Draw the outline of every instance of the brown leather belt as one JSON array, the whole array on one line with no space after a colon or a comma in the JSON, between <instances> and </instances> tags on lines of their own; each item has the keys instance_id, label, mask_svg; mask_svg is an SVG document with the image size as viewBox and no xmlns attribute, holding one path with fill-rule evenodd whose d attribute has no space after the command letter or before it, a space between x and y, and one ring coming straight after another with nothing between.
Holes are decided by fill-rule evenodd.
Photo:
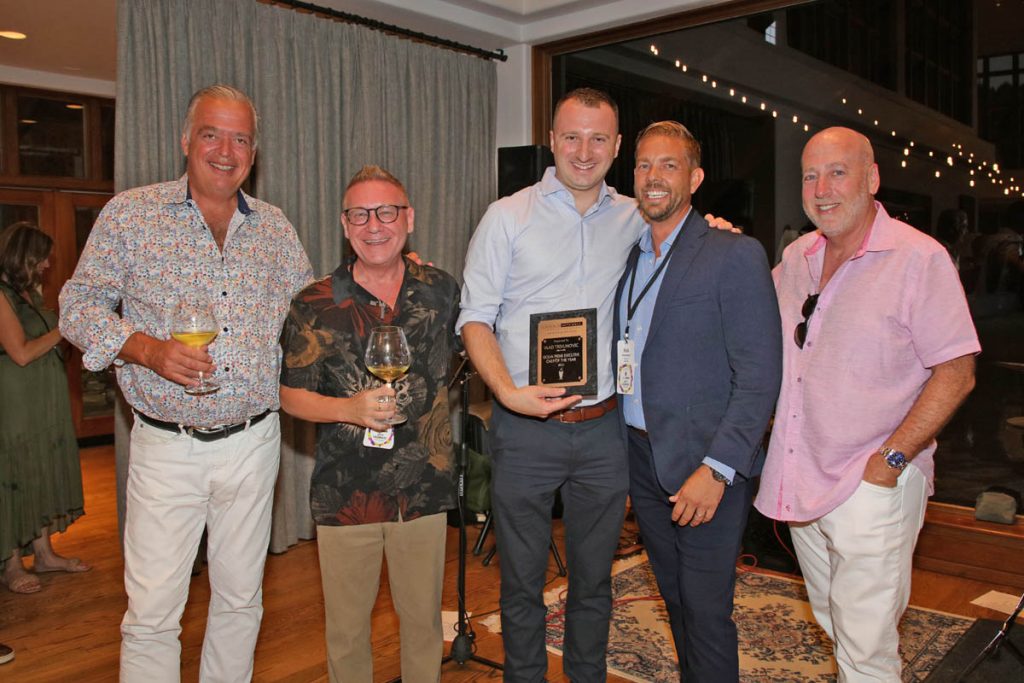
<instances>
[{"instance_id":1,"label":"brown leather belt","mask_svg":"<svg viewBox=\"0 0 1024 683\"><path fill-rule=\"evenodd\" d=\"M628 429L634 433L645 439L649 439L649 433L645 430L641 429L628 425L627 424Z\"/></svg>"},{"instance_id":2,"label":"brown leather belt","mask_svg":"<svg viewBox=\"0 0 1024 683\"><path fill-rule=\"evenodd\" d=\"M600 418L617 407L617 397L613 394L611 397L599 403L589 406L567 409L550 415L549 418L565 423L578 423Z\"/></svg>"}]
</instances>

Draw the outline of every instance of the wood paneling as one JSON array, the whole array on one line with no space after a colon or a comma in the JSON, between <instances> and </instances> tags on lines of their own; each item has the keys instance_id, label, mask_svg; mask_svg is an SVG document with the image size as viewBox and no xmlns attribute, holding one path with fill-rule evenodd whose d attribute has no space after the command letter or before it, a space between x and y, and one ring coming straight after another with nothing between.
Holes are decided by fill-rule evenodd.
<instances>
[{"instance_id":1,"label":"wood paneling","mask_svg":"<svg viewBox=\"0 0 1024 683\"><path fill-rule=\"evenodd\" d=\"M932 571L976 580L1004 584L1024 590L1024 516L1018 515L1015 525L1004 525L975 520L973 509L938 503L930 503L915 553L915 566Z\"/></svg>"}]
</instances>

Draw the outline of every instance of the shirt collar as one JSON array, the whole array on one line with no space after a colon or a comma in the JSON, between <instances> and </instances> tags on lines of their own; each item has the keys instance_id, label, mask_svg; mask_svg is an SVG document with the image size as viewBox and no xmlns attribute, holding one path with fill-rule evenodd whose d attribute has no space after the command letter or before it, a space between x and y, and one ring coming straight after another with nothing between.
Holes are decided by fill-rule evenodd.
<instances>
[{"instance_id":1,"label":"shirt collar","mask_svg":"<svg viewBox=\"0 0 1024 683\"><path fill-rule=\"evenodd\" d=\"M540 182L540 191L543 196L547 196L559 194L562 199L575 205L573 196L566 186L556 177L555 173L556 169L552 166L547 168ZM614 199L617 194L616 190L608 185L602 180L600 188L600 192L598 200L588 212L593 211L595 207L599 207Z\"/></svg>"},{"instance_id":2,"label":"shirt collar","mask_svg":"<svg viewBox=\"0 0 1024 683\"><path fill-rule=\"evenodd\" d=\"M857 252L852 256L850 260L859 258L868 252L880 252L895 249L896 245L890 226L891 218L881 203L877 201L873 201L876 212L874 220ZM804 252L805 257L812 256L824 247L826 243L825 236L818 231L818 236Z\"/></svg>"},{"instance_id":3,"label":"shirt collar","mask_svg":"<svg viewBox=\"0 0 1024 683\"><path fill-rule=\"evenodd\" d=\"M188 184L188 176L185 174L175 182L171 183L166 196L166 203L182 204L192 199L191 190ZM247 196L239 189L237 192L237 209L243 216L247 216L254 211L250 206Z\"/></svg>"},{"instance_id":4,"label":"shirt collar","mask_svg":"<svg viewBox=\"0 0 1024 683\"><path fill-rule=\"evenodd\" d=\"M663 242L661 251L662 255L666 254L678 237L684 224L693 210L692 204L688 210L667 238ZM645 224L645 228L640 236L639 245L642 252L647 253L653 253L653 239L652 230L650 224Z\"/></svg>"}]
</instances>

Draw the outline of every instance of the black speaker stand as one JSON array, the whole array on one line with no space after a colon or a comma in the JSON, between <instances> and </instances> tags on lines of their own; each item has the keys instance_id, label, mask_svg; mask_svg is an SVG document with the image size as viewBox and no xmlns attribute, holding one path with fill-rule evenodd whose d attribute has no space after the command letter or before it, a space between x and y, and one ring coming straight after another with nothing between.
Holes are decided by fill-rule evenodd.
<instances>
[{"instance_id":1,"label":"black speaker stand","mask_svg":"<svg viewBox=\"0 0 1024 683\"><path fill-rule=\"evenodd\" d=\"M1007 637L1024 607L1024 594L1023 592L1013 612L1002 625L999 631L987 645L963 671L956 680L959 683L964 683L969 675L986 659L998 652L1001 646L1004 646L1024 665L1024 653Z\"/></svg>"}]
</instances>

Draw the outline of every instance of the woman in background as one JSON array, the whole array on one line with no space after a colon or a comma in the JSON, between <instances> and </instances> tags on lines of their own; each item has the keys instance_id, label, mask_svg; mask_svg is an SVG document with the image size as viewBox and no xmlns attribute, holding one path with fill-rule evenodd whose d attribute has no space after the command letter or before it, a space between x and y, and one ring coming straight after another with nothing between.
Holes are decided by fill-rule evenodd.
<instances>
[{"instance_id":1,"label":"woman in background","mask_svg":"<svg viewBox=\"0 0 1024 683\"><path fill-rule=\"evenodd\" d=\"M43 307L41 283L52 248L52 239L30 223L18 222L0 232L0 558L5 558L1 580L14 593L33 593L42 589L38 574L46 572L85 572L91 568L77 559L59 556L51 545L49 533L63 531L84 512L79 456L71 419L66 376L58 345L61 341L55 313ZM34 573L27 572L20 556L29 552L35 554Z\"/></svg>"}]
</instances>

